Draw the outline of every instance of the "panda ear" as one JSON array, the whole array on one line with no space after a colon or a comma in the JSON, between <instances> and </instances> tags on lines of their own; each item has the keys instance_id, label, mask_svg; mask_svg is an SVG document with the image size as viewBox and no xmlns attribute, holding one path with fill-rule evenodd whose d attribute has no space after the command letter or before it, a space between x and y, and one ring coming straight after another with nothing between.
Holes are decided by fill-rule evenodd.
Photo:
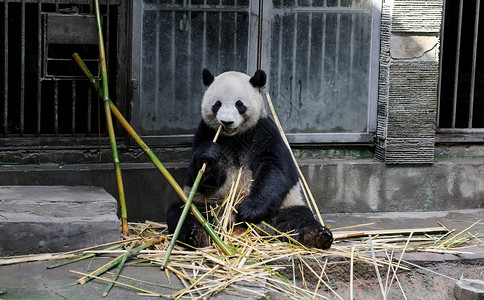
<instances>
[{"instance_id":1,"label":"panda ear","mask_svg":"<svg viewBox=\"0 0 484 300\"><path fill-rule=\"evenodd\" d=\"M267 77L265 72L264 71L259 69L255 72L254 76L250 78L249 82L251 83L253 87L257 88L261 88L265 86Z\"/></svg>"},{"instance_id":2,"label":"panda ear","mask_svg":"<svg viewBox=\"0 0 484 300\"><path fill-rule=\"evenodd\" d=\"M203 81L204 85L208 87L209 86L213 83L214 79L214 77L210 72L208 69L204 68L202 73Z\"/></svg>"}]
</instances>

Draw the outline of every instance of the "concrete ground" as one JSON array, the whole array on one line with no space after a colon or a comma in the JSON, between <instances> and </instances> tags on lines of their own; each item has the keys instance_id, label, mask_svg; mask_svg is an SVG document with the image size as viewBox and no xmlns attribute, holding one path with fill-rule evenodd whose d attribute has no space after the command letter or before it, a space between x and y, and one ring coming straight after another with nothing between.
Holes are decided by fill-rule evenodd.
<instances>
[{"instance_id":1,"label":"concrete ground","mask_svg":"<svg viewBox=\"0 0 484 300\"><path fill-rule=\"evenodd\" d=\"M93 260L88 260L74 263L54 269L45 269L58 261L34 262L0 266L0 291L4 292L0 299L101 299L106 283L99 280L94 280L84 285L75 284L81 275L71 273L70 270L86 272L106 262L109 258L100 257ZM476 246L462 251L474 253L460 255L420 253L407 253L403 258L420 266L425 266L428 270L415 267L400 274L400 282L408 299L453 299L453 289L456 281L461 276L468 279L484 279L484 221L481 221L473 227L472 233L481 239L474 239ZM439 226L440 223L450 229L463 230L484 217L484 209L443 212L408 212L353 214L323 215L324 222L335 231L342 227L363 224L372 224L356 227L350 230L368 230L425 228ZM145 266L125 266L121 275L138 279L136 282L123 277L123 282L165 295L168 295L184 287L173 275L169 279L158 266L147 265ZM378 283L375 278L373 265L369 268L355 269L355 299L381 299ZM334 286L343 299L349 299L348 280L341 274L347 274L337 267L327 270L328 276L333 276ZM133 289L115 285L105 299L146 299ZM387 299L403 299L402 294L395 284ZM232 295L217 295L217 299L247 299L247 297L239 297ZM266 294L266 299L284 299L284 295ZM156 286L140 281L141 280L157 284ZM334 297L329 294L330 300Z\"/></svg>"}]
</instances>

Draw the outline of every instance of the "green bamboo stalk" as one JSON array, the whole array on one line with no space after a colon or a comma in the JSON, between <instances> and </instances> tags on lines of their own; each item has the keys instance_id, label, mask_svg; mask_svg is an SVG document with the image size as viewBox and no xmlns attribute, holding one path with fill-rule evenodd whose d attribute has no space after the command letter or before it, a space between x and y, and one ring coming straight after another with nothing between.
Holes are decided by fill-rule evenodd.
<instances>
[{"instance_id":1,"label":"green bamboo stalk","mask_svg":"<svg viewBox=\"0 0 484 300\"><path fill-rule=\"evenodd\" d=\"M169 258L178 238L180 232L187 215L189 209L192 205L193 199L196 192L199 184L204 173L207 165L206 161L199 171L190 191L189 197L181 214L175 230L162 263L162 268L165 268L167 266ZM216 142L221 130L222 126L220 125L212 142Z\"/></svg>"},{"instance_id":2,"label":"green bamboo stalk","mask_svg":"<svg viewBox=\"0 0 484 300\"><path fill-rule=\"evenodd\" d=\"M86 276L85 276L77 281L78 284L84 284L93 279L97 276L104 273L120 263L125 257L127 255L123 254L105 265ZM140 251L146 248L151 246L156 243L160 242L162 240L159 238L150 241L135 248L130 252L126 258L126 259L138 254Z\"/></svg>"},{"instance_id":3,"label":"green bamboo stalk","mask_svg":"<svg viewBox=\"0 0 484 300\"><path fill-rule=\"evenodd\" d=\"M109 135L113 156L116 176L120 201L122 229L122 235L128 235L127 212L126 208L125 197L120 165L115 136L110 107L110 103L108 85L106 61L100 15L99 1L95 0L95 8L97 24L99 43L100 63L102 75L103 93L104 104L105 112Z\"/></svg>"},{"instance_id":4,"label":"green bamboo stalk","mask_svg":"<svg viewBox=\"0 0 484 300\"><path fill-rule=\"evenodd\" d=\"M51 269L62 266L79 261L93 257L97 255L96 253L90 253L92 254L87 254L77 258L67 261L62 262L51 266L48 266L47 269ZM110 250L115 249L120 247L120 245L115 245L104 249L106 250Z\"/></svg>"},{"instance_id":5,"label":"green bamboo stalk","mask_svg":"<svg viewBox=\"0 0 484 300\"><path fill-rule=\"evenodd\" d=\"M185 193L172 176L155 155L134 130L112 102L110 100L110 107L113 114L118 120L123 127L133 139L143 150L157 168L162 174L182 200L186 203L188 200ZM223 242L203 216L195 206L191 204L190 208L193 215L223 252L227 255L231 256L233 253L231 249ZM98 93L103 97L103 92L101 87L77 53L73 53L73 57L74 59Z\"/></svg>"},{"instance_id":6,"label":"green bamboo stalk","mask_svg":"<svg viewBox=\"0 0 484 300\"><path fill-rule=\"evenodd\" d=\"M118 266L118 267L114 275L113 276L113 281L110 282L106 288L104 294L103 292L103 297L106 297L114 284L114 281L116 281L128 257L129 257L136 242L134 241L128 248L126 251L126 252Z\"/></svg>"}]
</instances>

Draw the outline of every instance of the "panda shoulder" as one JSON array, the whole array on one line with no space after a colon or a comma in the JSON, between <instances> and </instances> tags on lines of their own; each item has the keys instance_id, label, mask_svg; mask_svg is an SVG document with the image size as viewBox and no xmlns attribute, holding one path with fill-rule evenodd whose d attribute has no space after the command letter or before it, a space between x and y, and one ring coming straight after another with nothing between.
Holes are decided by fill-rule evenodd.
<instances>
[{"instance_id":1,"label":"panda shoulder","mask_svg":"<svg viewBox=\"0 0 484 300\"><path fill-rule=\"evenodd\" d=\"M207 125L203 119L199 124L199 125L196 131L193 141L194 145L196 145L202 143L206 141L211 141L217 132L212 128Z\"/></svg>"}]
</instances>

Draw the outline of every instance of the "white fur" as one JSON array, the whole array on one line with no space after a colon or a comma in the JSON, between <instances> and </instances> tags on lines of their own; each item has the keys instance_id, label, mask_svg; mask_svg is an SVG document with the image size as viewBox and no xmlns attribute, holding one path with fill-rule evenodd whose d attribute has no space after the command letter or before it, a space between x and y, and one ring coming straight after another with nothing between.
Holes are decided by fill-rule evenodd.
<instances>
[{"instance_id":1,"label":"white fur","mask_svg":"<svg viewBox=\"0 0 484 300\"><path fill-rule=\"evenodd\" d=\"M234 134L241 133L254 126L259 119L266 116L262 96L258 88L254 88L249 82L250 78L247 74L232 71L223 73L216 77L213 82L206 90L201 105L203 118L207 124L214 129L218 129L222 122L234 122L229 128L237 129ZM246 112L241 115L235 105L237 101L241 101L247 108ZM212 107L218 100L223 104L216 114L213 114ZM223 134L232 135L226 132Z\"/></svg>"}]
</instances>

